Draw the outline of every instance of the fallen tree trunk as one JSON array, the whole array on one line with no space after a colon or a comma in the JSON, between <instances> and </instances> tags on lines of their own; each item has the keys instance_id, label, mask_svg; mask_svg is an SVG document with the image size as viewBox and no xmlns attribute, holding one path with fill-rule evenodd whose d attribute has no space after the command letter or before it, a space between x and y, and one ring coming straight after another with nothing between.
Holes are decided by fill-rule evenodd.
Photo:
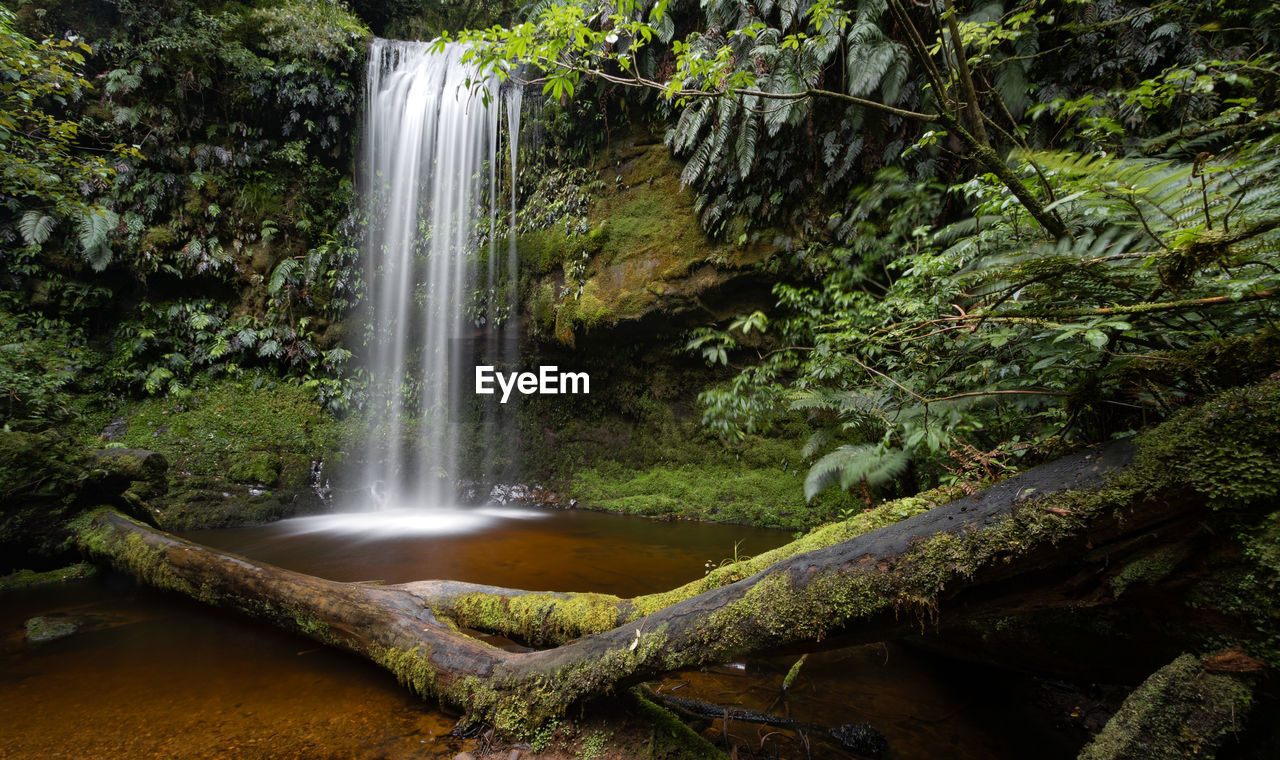
<instances>
[{"instance_id":1,"label":"fallen tree trunk","mask_svg":"<svg viewBox=\"0 0 1280 760\"><path fill-rule=\"evenodd\" d=\"M1239 653L1228 651L1207 658L1185 654L1154 673L1129 696L1119 710L1081 752L1077 760L1179 760L1190 757L1215 757L1224 748L1238 742L1252 705L1254 686L1263 664Z\"/></svg>"},{"instance_id":2,"label":"fallen tree trunk","mask_svg":"<svg viewBox=\"0 0 1280 760\"><path fill-rule=\"evenodd\" d=\"M1176 416L1138 442L1079 453L1039 467L972 496L956 499L899 522L835 541L839 535L866 525L834 527L678 590L630 600L595 594L534 593L449 581L431 581L385 586L333 582L273 567L190 543L106 510L84 516L76 527L77 542L90 557L132 572L149 584L244 612L368 657L394 672L407 686L515 734L563 712L570 704L665 672L760 653L880 640L938 629L948 622L1059 607L1109 604L1115 598L1108 580L1121 566L1159 545L1158 535L1201 520L1208 506L1254 507L1277 493L1276 462L1280 462L1280 382L1239 390ZM523 634L527 639L558 642L554 648L519 653L500 650L464 632L463 628ZM902 504L889 503L876 519L888 520Z\"/></svg>"}]
</instances>

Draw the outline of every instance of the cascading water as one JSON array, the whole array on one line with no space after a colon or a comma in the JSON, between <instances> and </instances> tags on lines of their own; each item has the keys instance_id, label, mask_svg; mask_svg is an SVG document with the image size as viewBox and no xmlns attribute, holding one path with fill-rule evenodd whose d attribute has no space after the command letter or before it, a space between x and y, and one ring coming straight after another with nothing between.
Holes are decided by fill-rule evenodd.
<instances>
[{"instance_id":1,"label":"cascading water","mask_svg":"<svg viewBox=\"0 0 1280 760\"><path fill-rule=\"evenodd\" d=\"M514 189L519 129L521 89L501 88L497 79L464 62L461 45L379 40L373 43L368 71L363 180L368 222L365 250L366 353L363 366L367 373L371 424L364 451L359 501L384 507L413 508L454 504L460 471L460 398L470 389L477 353L489 357L490 363L514 364L518 357L515 288L500 286L516 282L514 243L508 248L505 272L498 265L494 231L498 215L501 109L506 106L508 159ZM514 440L512 412L484 412L482 447ZM490 238L484 281L477 276L482 236ZM514 190L510 212L514 229Z\"/></svg>"}]
</instances>

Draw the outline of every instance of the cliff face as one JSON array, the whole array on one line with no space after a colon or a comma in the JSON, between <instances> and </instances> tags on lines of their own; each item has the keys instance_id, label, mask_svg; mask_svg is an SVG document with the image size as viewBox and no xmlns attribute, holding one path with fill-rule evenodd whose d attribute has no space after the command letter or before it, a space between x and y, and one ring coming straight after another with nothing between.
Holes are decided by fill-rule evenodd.
<instances>
[{"instance_id":1,"label":"cliff face","mask_svg":"<svg viewBox=\"0 0 1280 760\"><path fill-rule=\"evenodd\" d=\"M712 241L700 227L692 191L681 184L681 165L655 136L640 128L631 128L613 139L590 171L594 174L585 215L576 226L563 225L558 218L546 229L527 231L518 237L518 250L530 277L526 292L535 334L571 346L584 334L598 334L611 328L632 328L661 314L664 324L693 325L721 320L768 303L768 286L758 269L778 251L767 234L732 233L733 241Z\"/></svg>"}]
</instances>

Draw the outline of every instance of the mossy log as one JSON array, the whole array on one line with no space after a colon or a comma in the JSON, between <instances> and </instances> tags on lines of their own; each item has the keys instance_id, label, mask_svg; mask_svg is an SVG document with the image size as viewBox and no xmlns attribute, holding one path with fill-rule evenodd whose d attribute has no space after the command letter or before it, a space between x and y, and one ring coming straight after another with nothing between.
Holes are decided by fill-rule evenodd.
<instances>
[{"instance_id":1,"label":"mossy log","mask_svg":"<svg viewBox=\"0 0 1280 760\"><path fill-rule=\"evenodd\" d=\"M1137 441L1078 453L881 528L872 520L827 530L669 593L624 600L598 594L536 593L448 581L427 581L388 586L339 583L292 572L187 542L106 510L86 515L76 527L77 542L90 556L134 573L147 583L250 614L368 657L393 671L408 686L507 732L520 732L558 715L575 702L670 671L764 652L797 651L927 633L958 621L1109 604L1116 600L1112 576L1161 546L1161 537L1193 529L1214 508L1257 512L1271 507L1280 484L1280 383L1270 382L1226 394L1174 417ZM506 652L471 635L469 630L512 631L558 646L527 652ZM898 504L880 508L891 515Z\"/></svg>"},{"instance_id":2,"label":"mossy log","mask_svg":"<svg viewBox=\"0 0 1280 760\"><path fill-rule=\"evenodd\" d=\"M1103 729L1079 755L1079 760L1179 760L1190 757L1211 760L1241 734L1252 703L1254 677L1260 664L1240 654L1225 654L1203 658L1184 654L1152 675L1131 694Z\"/></svg>"}]
</instances>

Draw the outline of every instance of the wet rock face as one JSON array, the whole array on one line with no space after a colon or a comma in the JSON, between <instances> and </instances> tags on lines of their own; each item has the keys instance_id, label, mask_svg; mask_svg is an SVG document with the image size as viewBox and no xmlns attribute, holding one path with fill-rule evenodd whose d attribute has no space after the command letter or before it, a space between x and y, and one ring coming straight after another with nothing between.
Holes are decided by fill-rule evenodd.
<instances>
[{"instance_id":1,"label":"wet rock face","mask_svg":"<svg viewBox=\"0 0 1280 760\"><path fill-rule=\"evenodd\" d=\"M488 497L490 502L501 504L520 503L553 508L572 508L577 506L578 501L574 499L567 499L555 492L538 485L531 486L522 484L495 484L491 489Z\"/></svg>"},{"instance_id":2,"label":"wet rock face","mask_svg":"<svg viewBox=\"0 0 1280 760\"><path fill-rule=\"evenodd\" d=\"M42 643L67 637L77 632L80 628L80 622L73 617L52 616L38 616L27 620L25 624L25 639L31 643Z\"/></svg>"},{"instance_id":3,"label":"wet rock face","mask_svg":"<svg viewBox=\"0 0 1280 760\"><path fill-rule=\"evenodd\" d=\"M525 296L535 333L572 347L588 333L609 334L620 326L634 326L650 320L665 323L676 317L702 323L773 305L769 284L758 288L758 267L779 252L772 233L747 234L741 220L731 222L722 239L711 239L701 227L695 193L681 182L682 165L655 136L637 127L614 141L600 157L589 193L559 203L584 206L577 226L546 223L520 234L517 247L532 284ZM583 186L569 185L575 195Z\"/></svg>"}]
</instances>

